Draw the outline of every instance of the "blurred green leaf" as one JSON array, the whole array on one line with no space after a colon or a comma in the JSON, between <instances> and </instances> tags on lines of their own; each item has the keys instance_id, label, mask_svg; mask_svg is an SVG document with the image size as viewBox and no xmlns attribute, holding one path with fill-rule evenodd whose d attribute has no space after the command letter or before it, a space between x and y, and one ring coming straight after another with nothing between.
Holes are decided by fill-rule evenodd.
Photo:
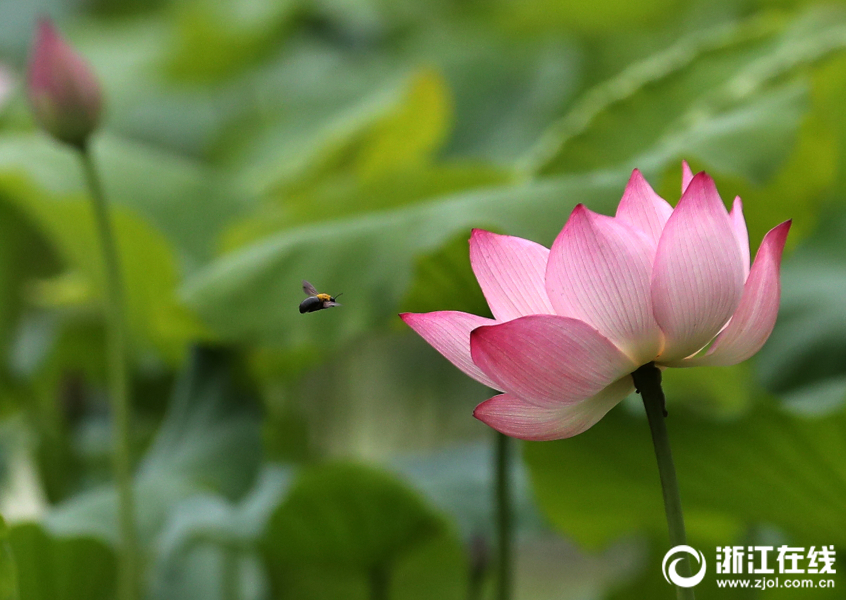
<instances>
[{"instance_id":1,"label":"blurred green leaf","mask_svg":"<svg viewBox=\"0 0 846 600\"><path fill-rule=\"evenodd\" d=\"M399 457L392 462L391 468L412 482L415 488L424 493L429 501L454 519L464 539L469 540L474 536L480 535L487 540L494 540L496 517L492 491L494 483L494 445L490 442L459 445L431 452L421 452ZM513 523L518 536L525 537L547 530L534 502L526 468L523 461L515 460L508 475L509 479L513 513ZM489 437L493 438L493 432L488 430Z\"/></svg>"},{"instance_id":2,"label":"blurred green leaf","mask_svg":"<svg viewBox=\"0 0 846 600\"><path fill-rule=\"evenodd\" d=\"M356 169L362 178L366 180L382 173L407 170L428 163L435 151L440 148L449 132L453 113L448 89L442 75L433 69L424 69L412 76L397 105L374 124L361 142L356 159Z\"/></svg>"},{"instance_id":3,"label":"blurred green leaf","mask_svg":"<svg viewBox=\"0 0 846 600\"><path fill-rule=\"evenodd\" d=\"M421 51L442 67L454 97L455 113L453 132L443 152L450 159L469 158L492 161L497 164L510 167L519 157L530 149L552 121L561 114L561 110L579 89L584 69L582 52L576 40L555 38L505 38L485 28L476 27L471 23L450 23L451 29L435 28L428 30L419 42ZM445 35L449 35L449 43L444 43Z\"/></svg>"},{"instance_id":4,"label":"blurred green leaf","mask_svg":"<svg viewBox=\"0 0 846 600\"><path fill-rule=\"evenodd\" d=\"M194 157L202 156L207 146L217 138L227 121L241 109L233 97L231 89L218 83L212 87L197 87L174 81L165 73L170 54L178 40L176 25L172 19L178 11L160 10L138 18L100 19L79 19L76 30L65 30L75 46L91 63L103 87L107 105L107 116L104 128L125 138L143 142L179 155ZM147 0L145 6L149 8L155 1L167 4L168 0ZM137 0L121 0L126 5Z\"/></svg>"},{"instance_id":5,"label":"blurred green leaf","mask_svg":"<svg viewBox=\"0 0 846 600\"><path fill-rule=\"evenodd\" d=\"M292 189L301 189L313 184L335 170L349 170L357 177L371 179L382 174L426 164L442 143L449 129L452 116L448 90L442 76L434 69L422 69L399 79L392 78L375 91L342 107L312 107L312 114L299 114L294 122L284 121L270 125L266 124L255 151L244 156L247 166L242 172L245 189L281 194Z\"/></svg>"},{"instance_id":6,"label":"blurred green leaf","mask_svg":"<svg viewBox=\"0 0 846 600\"><path fill-rule=\"evenodd\" d=\"M769 179L791 149L806 102L803 86L790 81L812 64L846 47L846 14L837 9L814 9L795 21L782 22L757 16L742 23L691 33L666 50L627 68L618 76L589 91L561 121L551 127L525 161L529 172L546 174L578 171L610 165L647 168L671 159L699 157L715 170L759 181Z\"/></svg>"},{"instance_id":7,"label":"blurred green leaf","mask_svg":"<svg viewBox=\"0 0 846 600\"><path fill-rule=\"evenodd\" d=\"M135 487L140 539L149 544L160 531L172 506L181 499L208 490L216 491L229 498L237 498L250 487L257 471L261 453L258 417L254 406L233 384L231 351L201 347L194 350L191 359L176 386L168 413L155 439L137 469ZM52 530L66 534L93 535L113 543L117 543L116 498L114 486L108 485L79 494L60 504L48 514L46 522Z\"/></svg>"},{"instance_id":8,"label":"blurred green leaf","mask_svg":"<svg viewBox=\"0 0 846 600\"><path fill-rule=\"evenodd\" d=\"M834 192L835 199L842 200L842 191L846 185L846 154L843 150L846 145L846 116L839 109L846 90L846 56L838 55L825 62L820 68L815 70L813 81L814 118L818 123L817 127L824 130L828 136L827 143L833 145L836 149L830 161L821 161L823 166L830 168L835 179ZM813 166L813 162L809 160L809 167ZM818 160L825 157L827 150Z\"/></svg>"},{"instance_id":9,"label":"blurred green leaf","mask_svg":"<svg viewBox=\"0 0 846 600\"><path fill-rule=\"evenodd\" d=\"M209 167L169 152L109 135L97 136L92 148L109 201L118 207L124 207L158 230L170 244L172 268L178 274L181 269L209 259L216 250L217 237L232 219L244 213L250 201ZM78 159L73 152L38 135L5 137L0 144L0 172L8 181L10 200L21 207L22 212L43 226L41 212L48 211L40 205L62 210L64 205L87 199L88 193ZM24 182L15 182L24 176L32 189L19 189ZM35 198L15 197L15 190L21 195L30 194Z\"/></svg>"},{"instance_id":10,"label":"blurred green leaf","mask_svg":"<svg viewBox=\"0 0 846 600\"><path fill-rule=\"evenodd\" d=\"M774 524L799 541L841 543L846 527L846 506L842 501L846 488L846 412L815 420L790 416L762 404L738 419L719 421L698 418L681 408L671 410L667 423L674 456L689 537L702 543L725 544L756 524ZM590 548L603 545L623 535L644 531L660 535L665 534L666 526L657 471L648 428L641 410L635 416L618 407L587 433L562 441L524 444L524 454L540 508L558 529Z\"/></svg>"},{"instance_id":11,"label":"blurred green leaf","mask_svg":"<svg viewBox=\"0 0 846 600\"><path fill-rule=\"evenodd\" d=\"M468 234L462 231L433 252L420 255L415 259L413 282L401 304L402 312L427 312L439 310L458 310L492 318L489 307L477 282L469 261Z\"/></svg>"},{"instance_id":12,"label":"blurred green leaf","mask_svg":"<svg viewBox=\"0 0 846 600\"><path fill-rule=\"evenodd\" d=\"M0 516L0 600L19 600L16 565L9 539L9 530L2 516Z\"/></svg>"},{"instance_id":13,"label":"blurred green leaf","mask_svg":"<svg viewBox=\"0 0 846 600\"><path fill-rule=\"evenodd\" d=\"M20 600L111 600L115 594L116 559L112 550L101 541L88 537L67 537L55 534L34 523L12 526L9 538L17 563Z\"/></svg>"},{"instance_id":14,"label":"blurred green leaf","mask_svg":"<svg viewBox=\"0 0 846 600\"><path fill-rule=\"evenodd\" d=\"M596 2L586 3L575 0L499 0L492 3L495 7L495 16L502 27L525 33L537 33L564 29L590 33L625 31L632 28L664 23L680 10L682 3L677 0L651 0L634 3L617 0L600 0Z\"/></svg>"},{"instance_id":15,"label":"blurred green leaf","mask_svg":"<svg viewBox=\"0 0 846 600\"><path fill-rule=\"evenodd\" d=\"M733 110L726 110L688 124L688 128L679 128L674 135L667 135L656 147L653 153L639 156L627 164L643 164L646 169L655 162L684 155L699 157L712 169L718 172L738 173L753 181L764 181L773 175L789 154L796 141L798 127L808 107L807 97L809 92L803 82L774 87L758 94L749 96L743 105Z\"/></svg>"},{"instance_id":16,"label":"blurred green leaf","mask_svg":"<svg viewBox=\"0 0 846 600\"><path fill-rule=\"evenodd\" d=\"M55 259L48 246L48 242L27 220L21 212L2 200L2 193L0 193L0 238L3 242L0 246L0 347L8 348L13 342L16 333L17 323L25 309L26 299L19 291L33 277L46 277L55 273L58 266Z\"/></svg>"},{"instance_id":17,"label":"blurred green leaf","mask_svg":"<svg viewBox=\"0 0 846 600\"><path fill-rule=\"evenodd\" d=\"M257 405L234 381L234 351L223 348L195 347L191 360L175 388L169 411L159 430L156 438L139 465L138 476L142 479L161 476L183 478L206 489L218 490L228 498L237 498L249 488L255 476L261 454Z\"/></svg>"},{"instance_id":18,"label":"blurred green leaf","mask_svg":"<svg viewBox=\"0 0 846 600\"><path fill-rule=\"evenodd\" d=\"M154 580L151 596L159 600L205 600L211 598L236 597L240 600L262 600L268 597L267 577L263 570L263 565L255 553L244 553L236 549L224 548L209 544L198 544L183 556L175 557L177 562L168 566L168 571L162 576L155 572L153 576L163 578Z\"/></svg>"},{"instance_id":19,"label":"blurred green leaf","mask_svg":"<svg viewBox=\"0 0 846 600\"><path fill-rule=\"evenodd\" d=\"M788 256L792 246L812 233L820 213L821 205L834 186L837 172L836 162L841 152L838 147L840 143L832 132L826 108L815 103L811 111L802 122L796 146L785 162L764 186L744 178L714 173L718 188L723 192L726 200L733 196L741 196L752 250L756 250L766 232L777 224L789 219L793 220L788 243ZM695 160L692 165L695 171L701 166ZM672 197L678 193L676 188L672 194L664 197Z\"/></svg>"},{"instance_id":20,"label":"blurred green leaf","mask_svg":"<svg viewBox=\"0 0 846 600\"><path fill-rule=\"evenodd\" d=\"M116 137L101 136L95 147L96 157L106 191L111 202L130 209L146 220L165 236L175 256L175 269L177 276L196 267L216 254L219 236L233 220L245 213L254 201L221 174L202 163L144 145L132 143Z\"/></svg>"},{"instance_id":21,"label":"blurred green leaf","mask_svg":"<svg viewBox=\"0 0 846 600\"><path fill-rule=\"evenodd\" d=\"M550 244L577 202L583 202L597 210L608 212L618 199L629 173L568 177L518 186L468 192L390 211L381 211L336 221L299 227L284 231L225 256L187 280L183 291L186 301L224 339L258 342L284 348L335 348L363 332L382 326L394 318L411 278L414 256L433 250L463 230L468 238L472 227L490 227ZM300 280L305 278L331 293L345 292L343 307L330 311L300 316L295 308L302 299Z\"/></svg>"},{"instance_id":22,"label":"blurred green leaf","mask_svg":"<svg viewBox=\"0 0 846 600\"><path fill-rule=\"evenodd\" d=\"M178 28L177 43L168 56L168 71L172 77L187 81L213 82L238 73L256 62L272 49L275 39L289 28L298 11L299 3L295 0L285 0L267 3L258 3L247 0L192 0L175 4L176 20Z\"/></svg>"},{"instance_id":23,"label":"blurred green leaf","mask_svg":"<svg viewBox=\"0 0 846 600\"><path fill-rule=\"evenodd\" d=\"M703 367L679 369L669 369L664 371L662 384L670 407L678 403L707 416L720 416L724 417L737 416L747 411L755 400L755 382L750 363L743 363L730 367Z\"/></svg>"},{"instance_id":24,"label":"blurred green leaf","mask_svg":"<svg viewBox=\"0 0 846 600\"><path fill-rule=\"evenodd\" d=\"M782 267L782 297L778 322L769 340L760 353L757 363L760 375L767 388L785 400L789 406L802 413L821 414L841 410L846 400L846 367L842 359L846 350L846 313L843 309L843 297L846 292L846 261L842 249L843 240L846 233L846 212L841 208L828 210L817 231Z\"/></svg>"},{"instance_id":25,"label":"blurred green leaf","mask_svg":"<svg viewBox=\"0 0 846 600\"><path fill-rule=\"evenodd\" d=\"M102 298L103 272L100 252L89 202L82 187L73 155L46 142L27 138L0 141L0 193L31 220L41 233L55 245L56 250L69 267L83 274L89 298L83 293L82 299ZM167 356L179 356L186 340L203 335L192 315L177 303L173 294L179 278L179 265L173 248L164 237L133 210L116 204L111 211L123 270L127 301L127 320L137 339L151 342ZM133 190L145 190L147 185L134 185Z\"/></svg>"},{"instance_id":26,"label":"blurred green leaf","mask_svg":"<svg viewBox=\"0 0 846 600\"><path fill-rule=\"evenodd\" d=\"M254 488L234 506L223 497L206 494L187 498L174 507L156 544L151 587L153 595L160 600L199 600L211 597L227 586L238 590L238 597L246 599L264 597L266 582L258 555L258 544L271 514L284 498L290 479L289 470L277 467L266 467L260 475Z\"/></svg>"},{"instance_id":27,"label":"blurred green leaf","mask_svg":"<svg viewBox=\"0 0 846 600\"><path fill-rule=\"evenodd\" d=\"M592 173L583 178L542 181L527 187L500 188L431 200L388 212L362 213L361 217L307 227L286 229L221 258L186 283L184 296L212 329L226 339L249 340L284 347L305 347L309 340L332 339L332 345L381 323L395 310L411 276L409 264L422 253L435 253L448 239L473 226L494 228L540 241L550 241L551 205L545 198L546 191L560 185L564 206L571 207L570 198L588 203L598 180ZM800 119L807 109L807 86L789 79L797 66L819 59L840 47L843 22L836 13L813 13L783 32L779 21L756 20L698 35L624 74L595 93L599 107L586 101L583 110L575 109L559 129L553 129L538 148L559 148L560 133L574 127L562 149L573 154L560 162L569 170L603 169L622 162L627 172L634 165L656 172L678 156L700 155L721 172L739 174L754 181L769 177L794 147ZM334 290L357 290L365 304L345 302L342 315L304 320L277 307L296 304L298 278L316 278L310 273L319 273ZM231 234L229 247L285 225L284 209L274 218L262 213ZM670 128L666 106L673 106L684 127ZM317 215L318 208L308 195L302 205ZM329 208L344 204L344 193L332 198ZM351 195L349 205L374 204ZM583 134L593 150L575 140ZM746 142L738 145L732 136L741 136ZM618 123L625 123L630 129L622 131ZM824 31L810 26L822 23ZM635 132L643 127L650 135Z\"/></svg>"},{"instance_id":28,"label":"blurred green leaf","mask_svg":"<svg viewBox=\"0 0 846 600\"><path fill-rule=\"evenodd\" d=\"M808 113L803 117L798 132L798 140L792 152L776 172L763 185L747 177L727 176L725 172L715 173L719 187L743 198L745 216L753 250L766 232L776 224L791 218L793 223L788 241L788 250L814 231L826 201L839 199L843 194L837 191L844 189L844 158L846 146L846 121L839 107L846 89L846 54L837 53L816 64L811 72L810 104ZM702 166L695 162L692 166L696 169Z\"/></svg>"},{"instance_id":29,"label":"blurred green leaf","mask_svg":"<svg viewBox=\"0 0 846 600\"><path fill-rule=\"evenodd\" d=\"M337 464L311 468L301 473L284 501L272 517L267 541L270 558L272 562L302 564L327 562L366 571L387 565L420 540L437 534L443 527L443 523L425 507L421 499L388 476L378 471L353 465Z\"/></svg>"},{"instance_id":30,"label":"blurred green leaf","mask_svg":"<svg viewBox=\"0 0 846 600\"><path fill-rule=\"evenodd\" d=\"M298 477L284 501L273 514L264 538L264 548L275 598L366 598L373 577L385 580L390 598L462 598L464 594L464 563L460 546L442 517L433 511L413 492L385 473L371 468L349 464L327 464L306 469Z\"/></svg>"},{"instance_id":31,"label":"blurred green leaf","mask_svg":"<svg viewBox=\"0 0 846 600\"><path fill-rule=\"evenodd\" d=\"M268 413L297 412L308 424L308 436L300 451L299 459L329 456L356 456L385 463L394 459L397 453L423 453L471 439L487 439L489 428L471 417L474 406L490 396L490 391L458 370L397 320L397 331L363 337L347 350L335 353L322 364L307 370L300 367L301 376L285 384L285 394L268 392ZM272 445L279 445L278 439L290 436L289 429L278 429L271 419L265 431ZM290 380L294 365L284 364L288 370L271 376L271 381L281 388L280 381ZM447 463L446 459L433 461L442 467ZM486 470L481 470L476 476L485 477ZM484 485L476 480L469 485Z\"/></svg>"},{"instance_id":32,"label":"blurred green leaf","mask_svg":"<svg viewBox=\"0 0 846 600\"><path fill-rule=\"evenodd\" d=\"M348 174L339 174L308 188L286 196L284 204L269 205L232 224L222 239L222 250L227 252L297 225L326 221L330 218L339 218L412 205L436 197L461 191L508 183L513 178L510 174L490 167L463 165L441 165L403 170L376 175L364 179Z\"/></svg>"}]
</instances>

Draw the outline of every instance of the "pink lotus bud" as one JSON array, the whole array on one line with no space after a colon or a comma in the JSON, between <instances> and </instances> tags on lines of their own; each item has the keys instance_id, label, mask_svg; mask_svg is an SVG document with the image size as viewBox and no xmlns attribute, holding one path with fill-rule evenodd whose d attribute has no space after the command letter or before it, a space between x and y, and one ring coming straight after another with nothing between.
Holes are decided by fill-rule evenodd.
<instances>
[{"instance_id":1,"label":"pink lotus bud","mask_svg":"<svg viewBox=\"0 0 846 600\"><path fill-rule=\"evenodd\" d=\"M28 95L34 116L39 125L58 140L81 148L99 123L102 106L102 96L99 83L88 65L58 34L49 19L40 19L37 35L28 66Z\"/></svg>"}]
</instances>

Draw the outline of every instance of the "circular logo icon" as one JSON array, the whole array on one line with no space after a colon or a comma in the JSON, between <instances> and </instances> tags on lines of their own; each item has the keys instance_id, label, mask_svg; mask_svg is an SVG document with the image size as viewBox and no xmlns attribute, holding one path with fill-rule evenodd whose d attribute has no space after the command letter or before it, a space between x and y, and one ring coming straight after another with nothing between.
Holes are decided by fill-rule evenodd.
<instances>
[{"instance_id":1,"label":"circular logo icon","mask_svg":"<svg viewBox=\"0 0 846 600\"><path fill-rule=\"evenodd\" d=\"M687 545L679 545L670 549L665 555L662 564L662 570L664 577L667 582L683 588L687 588L694 587L702 581L705 575L706 569L706 561L703 553ZM696 574L690 577L685 577L677 573L676 568L679 561L683 560L684 556L673 557L680 553L687 553L694 557L702 565Z\"/></svg>"}]
</instances>

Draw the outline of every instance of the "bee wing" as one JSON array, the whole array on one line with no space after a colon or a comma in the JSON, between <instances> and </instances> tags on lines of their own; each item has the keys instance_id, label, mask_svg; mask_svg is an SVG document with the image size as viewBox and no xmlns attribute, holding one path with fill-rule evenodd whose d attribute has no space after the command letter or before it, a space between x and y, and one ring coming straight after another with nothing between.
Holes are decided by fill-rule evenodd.
<instances>
[{"instance_id":1,"label":"bee wing","mask_svg":"<svg viewBox=\"0 0 846 600\"><path fill-rule=\"evenodd\" d=\"M339 303L335 302L328 301L330 302L324 302L323 307L324 305L324 308L340 306L343 306Z\"/></svg>"},{"instance_id":2,"label":"bee wing","mask_svg":"<svg viewBox=\"0 0 846 600\"><path fill-rule=\"evenodd\" d=\"M316 296L318 292L316 290L312 284L305 280L302 281L304 293L308 296Z\"/></svg>"}]
</instances>

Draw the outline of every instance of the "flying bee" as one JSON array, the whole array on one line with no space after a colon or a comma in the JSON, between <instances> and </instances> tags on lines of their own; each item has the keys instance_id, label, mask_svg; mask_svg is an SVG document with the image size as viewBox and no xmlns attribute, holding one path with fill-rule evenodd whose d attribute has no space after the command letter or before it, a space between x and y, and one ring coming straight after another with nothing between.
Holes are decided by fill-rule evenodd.
<instances>
[{"instance_id":1,"label":"flying bee","mask_svg":"<svg viewBox=\"0 0 846 600\"><path fill-rule=\"evenodd\" d=\"M342 306L336 300L340 295L333 297L328 294L322 293L318 293L312 284L303 279L303 291L308 297L302 301L299 307L300 313L314 312L320 310L336 306Z\"/></svg>"}]
</instances>

